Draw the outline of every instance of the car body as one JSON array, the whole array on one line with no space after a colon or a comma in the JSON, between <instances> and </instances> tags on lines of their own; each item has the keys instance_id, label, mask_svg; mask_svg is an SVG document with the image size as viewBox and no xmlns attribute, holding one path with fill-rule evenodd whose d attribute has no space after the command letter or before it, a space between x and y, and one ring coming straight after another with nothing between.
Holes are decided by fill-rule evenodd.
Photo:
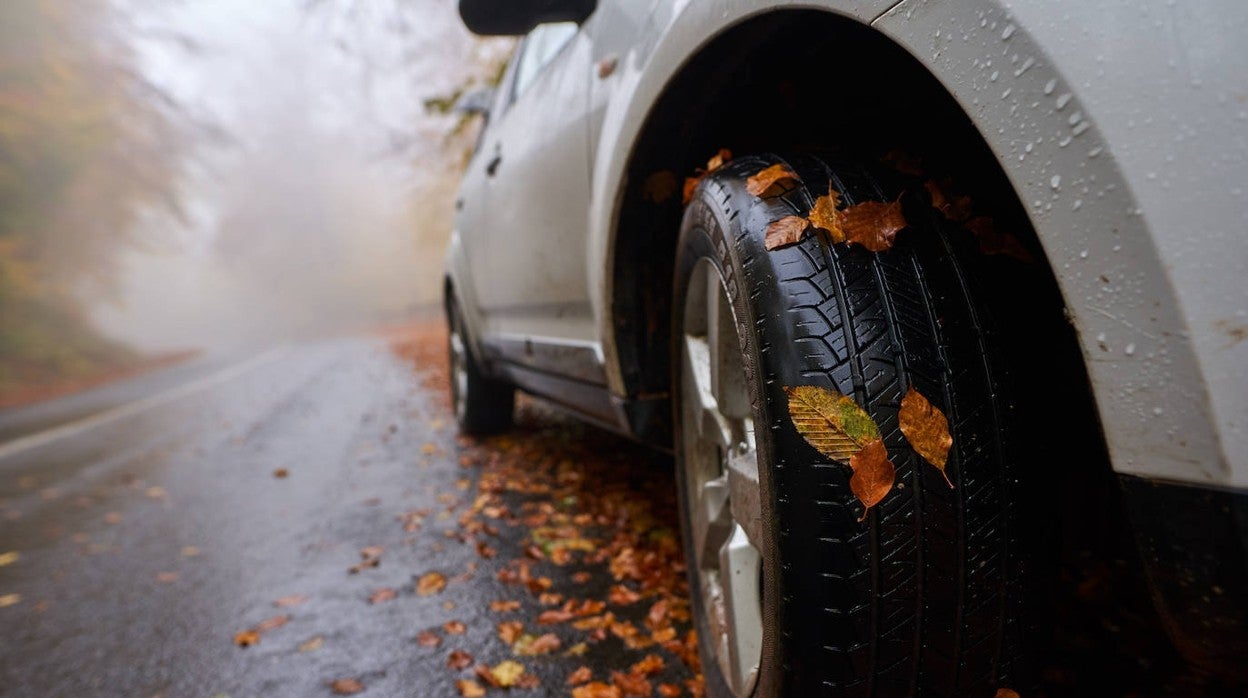
<instances>
[{"instance_id":1,"label":"car body","mask_svg":"<svg viewBox=\"0 0 1248 698\"><path fill-rule=\"evenodd\" d=\"M1206 581L1243 568L1248 484L1248 105L1248 5L1239 1L1058 3L1036 0L811 0L795 3L748 0L639 0L601 3L580 25L541 25L522 42L500 85L478 150L467 169L447 260L447 283L461 304L471 349L488 369L530 392L551 398L600 425L665 447L666 393L648 343L660 334L644 311L650 277L630 272L666 250L647 247L646 222L629 211L664 135L700 112L673 91L708 81L700 56L733 57L732 41L747 60L751 26L781 27L785 16L826 16L828 41L847 31L857 43L917 64L913 79L944 91L994 158L1034 230L1075 333L1113 470L1120 475L1162 601L1180 635L1200 632L1184 620L1195 608L1177 587L1176 549L1193 552L1181 562ZM1204 512L1181 532L1144 531L1160 512ZM1227 540L1239 559L1219 558ZM1230 608L1242 616L1242 598ZM854 85L840 87L855 100Z\"/></svg>"}]
</instances>

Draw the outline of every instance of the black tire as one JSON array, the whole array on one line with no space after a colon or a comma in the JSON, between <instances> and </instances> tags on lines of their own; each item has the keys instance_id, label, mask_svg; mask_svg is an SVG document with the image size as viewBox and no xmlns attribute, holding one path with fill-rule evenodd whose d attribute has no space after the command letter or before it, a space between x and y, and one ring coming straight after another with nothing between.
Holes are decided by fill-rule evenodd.
<instances>
[{"instance_id":1,"label":"black tire","mask_svg":"<svg viewBox=\"0 0 1248 698\"><path fill-rule=\"evenodd\" d=\"M460 432L477 435L487 435L507 430L512 426L514 414L515 388L508 382L488 376L482 370L475 357L473 349L464 330L464 325L456 300L451 296L446 303L448 329L448 349L450 368L450 387L452 404ZM459 369L463 371L462 381L457 377ZM456 346L457 337L460 343L458 353Z\"/></svg>"},{"instance_id":2,"label":"black tire","mask_svg":"<svg viewBox=\"0 0 1248 698\"><path fill-rule=\"evenodd\" d=\"M786 161L802 181L785 193L758 199L745 190L746 177L782 159L766 156L737 159L705 179L684 214L676 262L673 336L679 343L688 278L699 259L708 259L724 274L736 315L756 434L765 540L758 545L762 553L763 656L755 695L991 695L1000 687L1020 688L1022 566L1012 520L1015 496L1008 436L1013 411L1003 367L984 308L973 289L973 268L982 262L968 234L938 217L922 194L908 194L903 203L909 223L889 252L872 253L859 246L826 245L815 237L769 252L763 247L766 225L786 215L805 215L831 182L847 203L892 200L914 184L891 172L803 155ZM850 396L876 419L896 471L895 489L859 523L863 508L849 489L850 468L828 460L807 444L790 422L784 386L818 385ZM899 400L911 385L947 414L954 440L946 469L955 487L912 450L898 427ZM710 695L727 694L710 647L703 641L702 662ZM696 565L689 564L696 614L701 618ZM680 392L680 361L675 361L674 391ZM679 433L682 395L676 394L676 425Z\"/></svg>"}]
</instances>

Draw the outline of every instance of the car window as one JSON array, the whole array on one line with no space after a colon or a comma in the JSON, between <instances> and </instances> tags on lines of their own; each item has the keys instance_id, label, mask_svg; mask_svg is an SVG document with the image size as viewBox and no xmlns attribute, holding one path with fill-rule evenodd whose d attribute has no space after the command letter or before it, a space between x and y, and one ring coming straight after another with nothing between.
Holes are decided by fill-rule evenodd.
<instances>
[{"instance_id":1,"label":"car window","mask_svg":"<svg viewBox=\"0 0 1248 698\"><path fill-rule=\"evenodd\" d=\"M511 101L516 100L531 86L544 67L549 64L560 51L572 38L578 30L578 25L572 21L538 25L526 38L522 47L512 88Z\"/></svg>"}]
</instances>

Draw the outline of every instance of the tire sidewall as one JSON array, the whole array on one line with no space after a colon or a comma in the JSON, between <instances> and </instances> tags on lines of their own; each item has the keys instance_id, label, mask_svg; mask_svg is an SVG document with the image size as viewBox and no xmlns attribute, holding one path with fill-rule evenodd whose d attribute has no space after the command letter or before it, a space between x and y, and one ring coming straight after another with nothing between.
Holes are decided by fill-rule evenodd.
<instances>
[{"instance_id":1,"label":"tire sidewall","mask_svg":"<svg viewBox=\"0 0 1248 698\"><path fill-rule=\"evenodd\" d=\"M781 621L779 539L772 468L775 450L771 427L772 423L759 355L754 313L747 300L757 290L747 284L741 244L745 235L734 223L740 219L714 204L716 198L726 202L734 197L719 182L709 179L698 190L686 210L677 246L672 313L672 346L673 436L683 541L687 552L691 551L689 508L683 460L682 381L685 298L696 263L706 258L722 277L733 308L755 428L755 444L758 461L762 525L765 541L752 541L759 550L763 573L762 596L763 644L754 696L779 696L782 684L782 648L778 635ZM687 568L704 678L708 696L730 695L713 651L705 640L710 637L701 598L699 572L694 556L687 555Z\"/></svg>"}]
</instances>

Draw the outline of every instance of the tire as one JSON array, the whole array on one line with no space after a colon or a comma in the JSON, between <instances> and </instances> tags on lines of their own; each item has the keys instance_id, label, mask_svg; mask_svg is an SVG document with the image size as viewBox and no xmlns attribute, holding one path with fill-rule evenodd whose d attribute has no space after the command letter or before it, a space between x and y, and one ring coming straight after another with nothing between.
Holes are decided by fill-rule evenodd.
<instances>
[{"instance_id":1,"label":"tire","mask_svg":"<svg viewBox=\"0 0 1248 698\"><path fill-rule=\"evenodd\" d=\"M508 430L513 424L515 389L510 383L486 375L477 362L464 329L464 325L456 300L452 297L445 303L449 330L448 345L451 399L459 430L465 434L486 435Z\"/></svg>"},{"instance_id":2,"label":"tire","mask_svg":"<svg viewBox=\"0 0 1248 698\"><path fill-rule=\"evenodd\" d=\"M685 212L677 248L672 338L675 444L687 562L709 695L991 695L1000 687L1019 688L1022 584L1009 445L1013 406L987 315L973 289L973 268L981 262L968 234L939 217L917 193L902 200L910 224L887 252L872 253L859 246L827 245L812 235L789 247L766 251L763 238L768 223L787 215L806 215L817 197L834 185L846 203L893 200L909 184L893 172L874 173L861 164L801 156L786 161L802 182L785 193L758 199L744 189L748 176L782 159L770 156L736 159L704 180ZM784 386L818 385L850 396L876 420L896 472L895 488L859 523L864 508L849 489L850 468L829 460L805 442L790 420ZM722 579L749 577L723 552L739 536L729 535L714 565L707 513L714 480L705 479L708 438L726 440L705 424L736 424L741 398L731 396L732 372L739 372L754 437L720 450L720 469L727 474L728 510L759 521L740 523L759 556L756 599L762 624L757 676L743 679L730 648L749 644L723 640L729 609L744 609L740 593L724 594ZM912 449L898 427L899 400L913 386L948 416L953 441L946 469L954 487ZM716 382L725 394L722 423L707 414L695 364L696 342L737 349L736 364L721 358ZM698 304L714 292L699 287L710 274L718 274L736 339L713 339ZM744 483L748 467L733 463L752 448L758 476L753 494ZM749 430L732 426L732 440Z\"/></svg>"}]
</instances>

